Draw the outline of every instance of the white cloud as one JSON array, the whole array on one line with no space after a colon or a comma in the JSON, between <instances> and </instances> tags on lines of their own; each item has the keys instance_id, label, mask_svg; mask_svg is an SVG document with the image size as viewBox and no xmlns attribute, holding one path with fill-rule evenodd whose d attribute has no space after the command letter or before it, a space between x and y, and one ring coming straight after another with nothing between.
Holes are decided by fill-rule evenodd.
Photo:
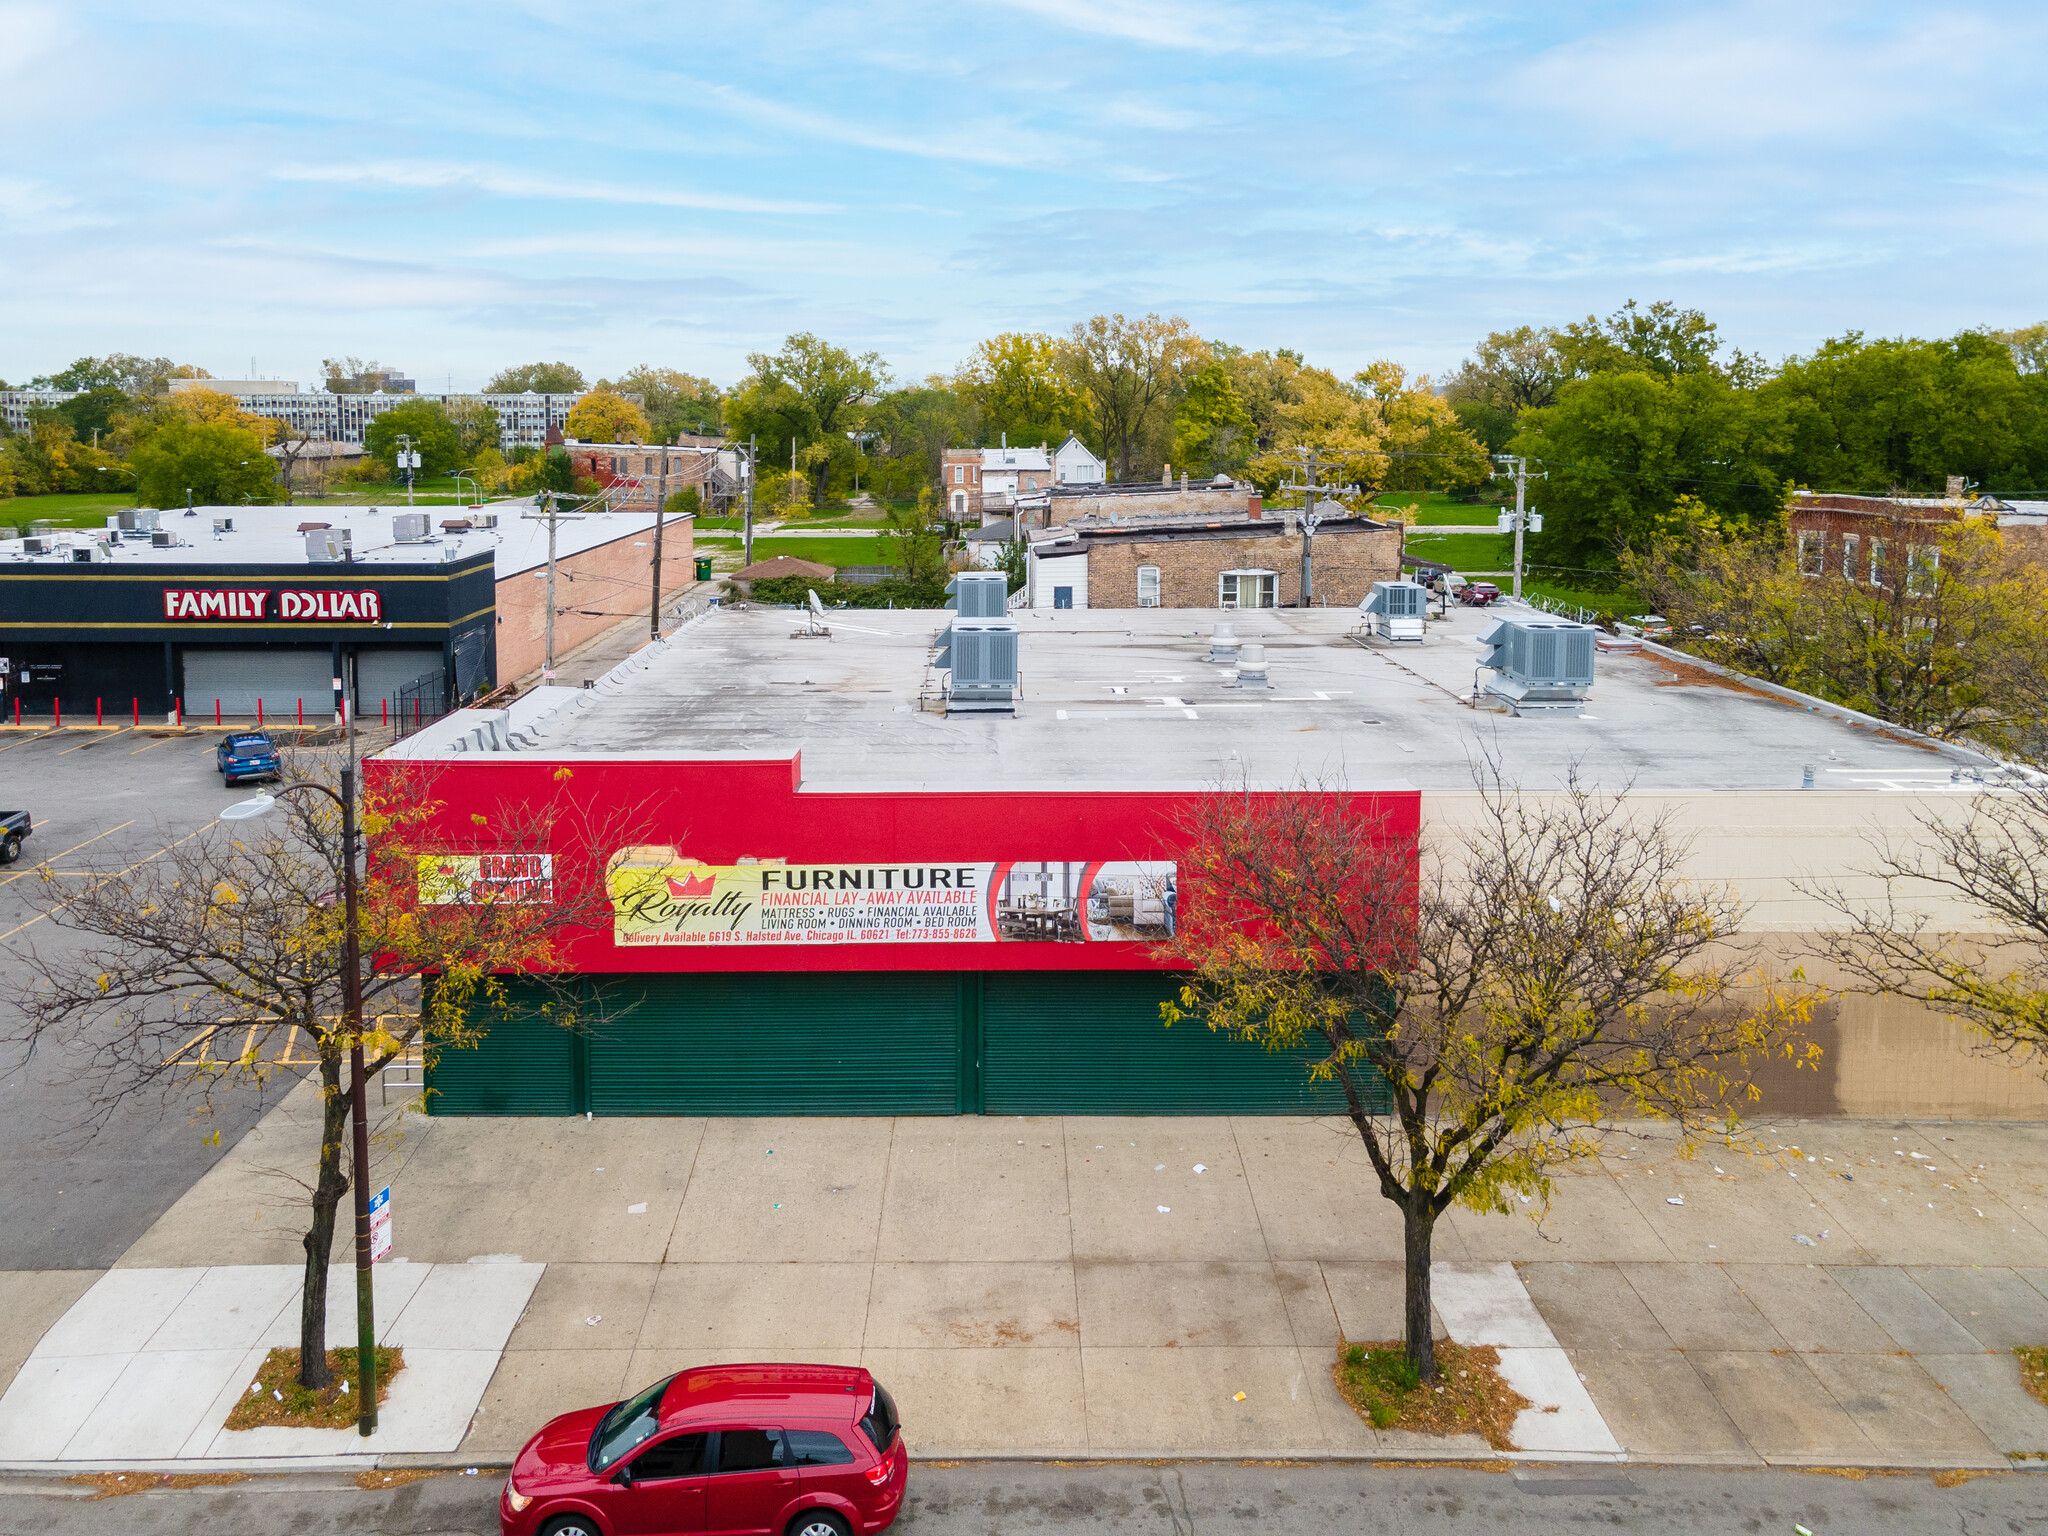
<instances>
[{"instance_id":1,"label":"white cloud","mask_svg":"<svg viewBox=\"0 0 2048 1536\"><path fill-rule=\"evenodd\" d=\"M732 111L807 140L821 140L916 157L1001 167L1024 167L1054 163L1076 153L1082 146L981 116L970 119L948 114L952 126L943 132L896 132L866 123L849 122L760 97L728 85L702 82L696 88L708 91Z\"/></svg>"},{"instance_id":2,"label":"white cloud","mask_svg":"<svg viewBox=\"0 0 2048 1536\"><path fill-rule=\"evenodd\" d=\"M1542 53L1511 74L1507 93L1541 118L1564 118L1653 143L1715 151L1780 138L1862 147L1875 137L1944 121L1974 127L2014 112L2017 97L2039 99L2039 86L2014 75L2009 60L2037 56L2048 40L2042 12L1993 20L1969 9L1925 13L1894 25L1836 6L1787 6L1775 0L1744 0L1732 5L1694 5L1687 13L1579 38Z\"/></svg>"},{"instance_id":3,"label":"white cloud","mask_svg":"<svg viewBox=\"0 0 2048 1536\"><path fill-rule=\"evenodd\" d=\"M635 185L550 178L480 166L388 161L351 164L285 164L270 171L272 179L289 182L369 185L416 189L469 189L501 196L546 200L553 199L767 214L819 214L839 211L835 204L791 201L669 188L655 184Z\"/></svg>"},{"instance_id":4,"label":"white cloud","mask_svg":"<svg viewBox=\"0 0 2048 1536\"><path fill-rule=\"evenodd\" d=\"M1355 45L1356 37L1326 15L1297 7L1256 9L1233 5L1181 3L1176 0L994 0L999 4L1071 30L1158 48L1216 54L1268 54L1345 52Z\"/></svg>"}]
</instances>

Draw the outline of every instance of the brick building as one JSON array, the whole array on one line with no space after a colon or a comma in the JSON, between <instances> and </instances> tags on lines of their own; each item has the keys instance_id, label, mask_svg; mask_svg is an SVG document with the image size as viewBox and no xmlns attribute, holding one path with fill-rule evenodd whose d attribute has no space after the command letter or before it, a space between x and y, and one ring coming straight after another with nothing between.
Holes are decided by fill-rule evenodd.
<instances>
[{"instance_id":1,"label":"brick building","mask_svg":"<svg viewBox=\"0 0 2048 1536\"><path fill-rule=\"evenodd\" d=\"M1045 447L1013 447L1006 445L994 448L962 448L945 450L942 457L942 490L951 519L966 523L1009 514L1019 497L1041 494L1053 485L1054 464Z\"/></svg>"},{"instance_id":2,"label":"brick building","mask_svg":"<svg viewBox=\"0 0 2048 1536\"><path fill-rule=\"evenodd\" d=\"M660 444L564 442L576 475L620 492L615 504L622 510L652 513L663 484L671 498L689 486L697 487L706 510L724 510L740 493L738 454L719 439L685 437L665 449Z\"/></svg>"},{"instance_id":3,"label":"brick building","mask_svg":"<svg viewBox=\"0 0 2048 1536\"><path fill-rule=\"evenodd\" d=\"M1940 498L1884 497L1797 491L1788 507L1788 534L1800 574L1815 580L1828 575L1884 587L1933 566L1944 528L1963 521L1986 519L1997 529L2005 545L2038 561L2048 560L2048 502L2010 501L1988 496L1965 499L1960 477L1951 479L1952 496Z\"/></svg>"},{"instance_id":4,"label":"brick building","mask_svg":"<svg viewBox=\"0 0 2048 1536\"><path fill-rule=\"evenodd\" d=\"M1242 516L1203 522L1162 520L1142 526L1100 524L1059 526L1032 540L1028 589L1033 608L1246 608L1299 606L1304 538L1295 517ZM1370 592L1373 583L1400 576L1404 529L1356 515L1324 518L1312 539L1314 606L1354 606Z\"/></svg>"}]
</instances>

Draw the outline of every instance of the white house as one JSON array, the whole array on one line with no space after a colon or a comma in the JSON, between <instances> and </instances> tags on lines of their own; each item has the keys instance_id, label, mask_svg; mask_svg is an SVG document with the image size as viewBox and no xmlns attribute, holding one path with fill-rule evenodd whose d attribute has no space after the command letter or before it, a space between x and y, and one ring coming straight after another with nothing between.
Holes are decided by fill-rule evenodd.
<instances>
[{"instance_id":1,"label":"white house","mask_svg":"<svg viewBox=\"0 0 2048 1536\"><path fill-rule=\"evenodd\" d=\"M1068 437L1052 455L1054 483L1061 485L1077 485L1100 484L1105 482L1106 464L1093 454L1072 432Z\"/></svg>"}]
</instances>

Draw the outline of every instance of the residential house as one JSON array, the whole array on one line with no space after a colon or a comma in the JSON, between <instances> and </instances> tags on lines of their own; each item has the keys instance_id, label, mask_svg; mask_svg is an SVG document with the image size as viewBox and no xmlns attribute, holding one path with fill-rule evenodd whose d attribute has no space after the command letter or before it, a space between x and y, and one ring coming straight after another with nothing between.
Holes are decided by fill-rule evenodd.
<instances>
[{"instance_id":1,"label":"residential house","mask_svg":"<svg viewBox=\"0 0 2048 1536\"><path fill-rule=\"evenodd\" d=\"M1054 483L1061 486L1077 485L1100 485L1106 481L1106 462L1090 451L1075 434L1070 433L1065 441L1053 453Z\"/></svg>"},{"instance_id":2,"label":"residential house","mask_svg":"<svg viewBox=\"0 0 2048 1536\"><path fill-rule=\"evenodd\" d=\"M942 459L942 489L951 520L958 522L986 521L1009 514L1019 496L1045 493L1053 484L1053 462L1045 447L1011 447L1006 443L994 448L962 448L945 450Z\"/></svg>"},{"instance_id":3,"label":"residential house","mask_svg":"<svg viewBox=\"0 0 2048 1536\"><path fill-rule=\"evenodd\" d=\"M628 443L606 444L564 440L576 476L594 480L615 494L614 505L620 510L651 512L664 485L669 498L691 486L697 486L705 511L722 511L731 505L741 490L738 455L716 438L689 438L676 445Z\"/></svg>"},{"instance_id":4,"label":"residential house","mask_svg":"<svg viewBox=\"0 0 2048 1536\"><path fill-rule=\"evenodd\" d=\"M1028 603L1032 608L1270 608L1299 606L1305 541L1296 515L1248 512L1226 517L1158 517L1139 523L1093 519L1059 525L1031 536L1027 564ZM1397 579L1402 565L1403 527L1355 514L1325 515L1309 541L1315 606L1352 606L1363 600L1375 582Z\"/></svg>"}]
</instances>

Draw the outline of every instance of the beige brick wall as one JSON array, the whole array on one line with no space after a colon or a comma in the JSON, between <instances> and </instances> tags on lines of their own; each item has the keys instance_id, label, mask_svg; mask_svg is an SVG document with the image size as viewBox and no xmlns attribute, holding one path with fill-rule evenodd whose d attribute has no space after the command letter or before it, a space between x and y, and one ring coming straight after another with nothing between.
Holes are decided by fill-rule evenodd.
<instances>
[{"instance_id":1,"label":"beige brick wall","mask_svg":"<svg viewBox=\"0 0 2048 1536\"><path fill-rule=\"evenodd\" d=\"M555 642L557 660L636 613L647 613L652 587L652 520L612 541L557 560L557 609ZM518 679L541 666L545 655L545 567L505 577L497 585L497 676L502 683ZM687 518L671 518L663 529L663 597L693 584L693 523Z\"/></svg>"},{"instance_id":2,"label":"beige brick wall","mask_svg":"<svg viewBox=\"0 0 2048 1536\"><path fill-rule=\"evenodd\" d=\"M1054 523L1070 522L1086 517L1139 518L1172 515L1245 515L1258 492L1247 487L1214 488L1194 483L1185 490L1161 485L1160 490L1097 495L1074 494L1072 489L1052 499L1051 512Z\"/></svg>"},{"instance_id":3,"label":"beige brick wall","mask_svg":"<svg viewBox=\"0 0 2048 1536\"><path fill-rule=\"evenodd\" d=\"M1146 565L1159 567L1161 607L1214 608L1218 601L1218 578L1224 570L1267 569L1278 572L1279 604L1292 607L1299 597L1301 538L1282 535L1276 537L1186 539L1092 544L1089 551L1088 602L1091 608L1137 607L1137 569ZM1398 577L1403 531L1396 528L1320 534L1314 541L1314 595L1317 606L1354 606L1368 594L1374 582Z\"/></svg>"}]
</instances>

